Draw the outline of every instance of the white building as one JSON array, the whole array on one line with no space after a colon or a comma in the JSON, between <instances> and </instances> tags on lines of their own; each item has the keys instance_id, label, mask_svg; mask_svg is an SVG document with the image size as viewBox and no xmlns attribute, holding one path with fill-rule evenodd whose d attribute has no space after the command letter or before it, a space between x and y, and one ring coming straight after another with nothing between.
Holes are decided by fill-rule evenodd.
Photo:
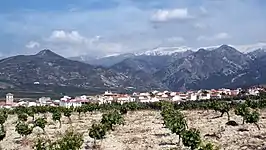
<instances>
[{"instance_id":1,"label":"white building","mask_svg":"<svg viewBox=\"0 0 266 150\"><path fill-rule=\"evenodd\" d=\"M201 93L199 96L199 100L207 100L211 99L211 94L209 93Z\"/></svg>"},{"instance_id":2,"label":"white building","mask_svg":"<svg viewBox=\"0 0 266 150\"><path fill-rule=\"evenodd\" d=\"M68 108L72 106L75 107L79 107L83 105L81 104L85 104L89 102L89 99L88 101L87 96L83 95L84 96L75 97L77 98L73 99L72 98L68 96L64 96L64 97L60 99L60 101L59 105L63 107L67 107Z\"/></svg>"},{"instance_id":3,"label":"white building","mask_svg":"<svg viewBox=\"0 0 266 150\"><path fill-rule=\"evenodd\" d=\"M12 105L14 101L14 95L10 93L6 94L6 104L9 104L7 105L11 104Z\"/></svg>"},{"instance_id":4,"label":"white building","mask_svg":"<svg viewBox=\"0 0 266 150\"><path fill-rule=\"evenodd\" d=\"M249 96L250 95L259 96L260 92L258 89L248 89Z\"/></svg>"},{"instance_id":5,"label":"white building","mask_svg":"<svg viewBox=\"0 0 266 150\"><path fill-rule=\"evenodd\" d=\"M135 100L135 98L128 95L122 95L116 98L118 99L116 100L117 102L122 104L128 102L134 102Z\"/></svg>"},{"instance_id":6,"label":"white building","mask_svg":"<svg viewBox=\"0 0 266 150\"><path fill-rule=\"evenodd\" d=\"M82 101L80 100L70 99L72 100L61 100L59 105L63 107L70 108L71 106L75 107L79 107L82 106Z\"/></svg>"},{"instance_id":7,"label":"white building","mask_svg":"<svg viewBox=\"0 0 266 150\"><path fill-rule=\"evenodd\" d=\"M172 99L172 101L181 101L182 100L180 96L181 95L175 95Z\"/></svg>"},{"instance_id":8,"label":"white building","mask_svg":"<svg viewBox=\"0 0 266 150\"><path fill-rule=\"evenodd\" d=\"M198 95L195 93L191 93L189 97L190 99L188 100L194 101L198 100Z\"/></svg>"},{"instance_id":9,"label":"white building","mask_svg":"<svg viewBox=\"0 0 266 150\"><path fill-rule=\"evenodd\" d=\"M51 98L49 97L42 97L40 98L39 98L38 102L39 102L41 106L43 106L47 104L47 102L51 101Z\"/></svg>"}]
</instances>

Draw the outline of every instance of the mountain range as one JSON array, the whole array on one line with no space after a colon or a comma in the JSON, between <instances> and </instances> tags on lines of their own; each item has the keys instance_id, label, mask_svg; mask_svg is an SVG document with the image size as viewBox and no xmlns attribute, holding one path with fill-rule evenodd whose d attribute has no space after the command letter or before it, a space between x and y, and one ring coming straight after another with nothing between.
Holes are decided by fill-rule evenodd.
<instances>
[{"instance_id":1,"label":"mountain range","mask_svg":"<svg viewBox=\"0 0 266 150\"><path fill-rule=\"evenodd\" d=\"M0 60L0 89L6 89L42 92L59 92L83 90L88 93L99 93L109 89L117 92L162 90L181 91L193 89L230 88L243 87L266 83L266 49L262 48L246 53L242 53L233 47L226 45L210 48L202 48L196 51L185 47L181 49L157 48L153 50L140 53L132 53L117 55L95 59L79 59L79 57L73 58L65 58L49 50L43 50L34 55L22 55L14 56Z\"/></svg>"}]
</instances>

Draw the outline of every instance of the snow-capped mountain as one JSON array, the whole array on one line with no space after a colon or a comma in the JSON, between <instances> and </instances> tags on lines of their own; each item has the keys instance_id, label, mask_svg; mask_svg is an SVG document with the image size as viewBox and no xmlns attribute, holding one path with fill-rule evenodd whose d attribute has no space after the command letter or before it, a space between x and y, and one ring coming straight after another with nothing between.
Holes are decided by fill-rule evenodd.
<instances>
[{"instance_id":1,"label":"snow-capped mountain","mask_svg":"<svg viewBox=\"0 0 266 150\"><path fill-rule=\"evenodd\" d=\"M247 53L258 50L266 50L266 43L262 43L263 42L259 43L246 45L236 45L232 47L234 47L241 52L246 53Z\"/></svg>"},{"instance_id":2,"label":"snow-capped mountain","mask_svg":"<svg viewBox=\"0 0 266 150\"><path fill-rule=\"evenodd\" d=\"M114 54L110 54L103 56L94 57L89 55L85 55L77 57L73 57L69 59L74 60L75 60L83 62L94 65L107 66L111 66L124 60L129 58L136 57L146 57L144 56L151 57L155 57L153 56L159 57L178 56L183 53L187 54L186 52L192 51L193 52L200 50L198 49L203 49L209 51L211 51L220 47L222 45L215 45L217 46L212 46L200 47L194 48L185 46L175 47L158 47L148 50L139 52L131 53L126 53L120 54L116 53ZM230 45L228 46L233 47L237 50L243 53L249 53L253 51L260 50L266 50L266 43L256 43L258 44L242 45ZM178 57L173 57L176 58L180 58Z\"/></svg>"},{"instance_id":3,"label":"snow-capped mountain","mask_svg":"<svg viewBox=\"0 0 266 150\"><path fill-rule=\"evenodd\" d=\"M148 50L143 52L133 53L137 56L143 55L152 56L160 56L171 55L178 52L183 52L188 50L192 50L192 48L184 46L180 46L182 47L157 47L151 50Z\"/></svg>"}]
</instances>

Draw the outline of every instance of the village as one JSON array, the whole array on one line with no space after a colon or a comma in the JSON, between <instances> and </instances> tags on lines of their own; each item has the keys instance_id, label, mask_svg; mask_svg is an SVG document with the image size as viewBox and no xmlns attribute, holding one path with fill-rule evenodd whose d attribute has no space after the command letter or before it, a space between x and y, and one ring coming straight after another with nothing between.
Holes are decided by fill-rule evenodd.
<instances>
[{"instance_id":1,"label":"village","mask_svg":"<svg viewBox=\"0 0 266 150\"><path fill-rule=\"evenodd\" d=\"M157 91L137 93L127 94L122 94L114 93L110 91L105 91L103 94L91 96L84 95L73 97L67 96L63 96L59 99L52 99L49 97L41 97L33 101L28 101L24 99L21 99L17 101L14 101L15 97L16 96L11 93L6 94L5 103L3 100L0 104L0 108L11 108L21 106L27 107L36 106L60 106L68 108L72 106L74 107L78 107L84 104L89 103L96 103L100 104L116 102L122 104L128 102L143 102L141 103L149 102L168 101L177 102L181 102L201 100L216 100L226 98L234 98L240 94L248 96L259 96L260 92L265 91L265 88L252 87L244 91L240 88L234 89L228 89L224 88L220 89L205 90L191 91L183 92Z\"/></svg>"}]
</instances>

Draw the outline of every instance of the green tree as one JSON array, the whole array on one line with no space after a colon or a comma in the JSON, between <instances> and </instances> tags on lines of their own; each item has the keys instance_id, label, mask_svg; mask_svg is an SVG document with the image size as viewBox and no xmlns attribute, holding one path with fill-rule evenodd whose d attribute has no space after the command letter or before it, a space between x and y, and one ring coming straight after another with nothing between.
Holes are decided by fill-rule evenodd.
<instances>
[{"instance_id":1,"label":"green tree","mask_svg":"<svg viewBox=\"0 0 266 150\"><path fill-rule=\"evenodd\" d=\"M17 116L19 121L23 121L26 122L28 117L26 113L18 113Z\"/></svg>"},{"instance_id":2,"label":"green tree","mask_svg":"<svg viewBox=\"0 0 266 150\"><path fill-rule=\"evenodd\" d=\"M35 118L34 117L35 114L34 107L30 107L26 110L28 111L26 112L28 116L32 117L33 121L34 121Z\"/></svg>"},{"instance_id":3,"label":"green tree","mask_svg":"<svg viewBox=\"0 0 266 150\"><path fill-rule=\"evenodd\" d=\"M191 148L191 150L195 150L196 149L200 146L201 140L200 134L199 130L194 129L190 129L185 131L182 133L182 139L183 145Z\"/></svg>"},{"instance_id":4,"label":"green tree","mask_svg":"<svg viewBox=\"0 0 266 150\"><path fill-rule=\"evenodd\" d=\"M123 124L124 120L123 121L123 117L119 111L115 110L113 111L112 111L108 113L102 115L102 118L101 123L105 125L109 131L110 129L113 130L113 125L120 124L118 125Z\"/></svg>"},{"instance_id":5,"label":"green tree","mask_svg":"<svg viewBox=\"0 0 266 150\"><path fill-rule=\"evenodd\" d=\"M246 123L254 123L257 127L259 131L260 129L260 128L258 124L259 118L260 120L260 114L256 111L251 112L253 113L249 113L245 115L245 119Z\"/></svg>"},{"instance_id":6,"label":"green tree","mask_svg":"<svg viewBox=\"0 0 266 150\"><path fill-rule=\"evenodd\" d=\"M3 112L0 112L0 125L3 126L3 125L7 119L8 115Z\"/></svg>"},{"instance_id":7,"label":"green tree","mask_svg":"<svg viewBox=\"0 0 266 150\"><path fill-rule=\"evenodd\" d=\"M105 135L107 130L106 129L105 125L101 124L93 124L91 128L89 130L89 136L94 139L94 144L96 144L96 140L98 140L103 139Z\"/></svg>"},{"instance_id":8,"label":"green tree","mask_svg":"<svg viewBox=\"0 0 266 150\"><path fill-rule=\"evenodd\" d=\"M77 133L72 130L67 130L63 136L62 137L62 138L51 144L53 145L49 147L52 147L52 149L59 150L77 150L81 149L81 147L84 141L83 139L83 135L79 133Z\"/></svg>"},{"instance_id":9,"label":"green tree","mask_svg":"<svg viewBox=\"0 0 266 150\"><path fill-rule=\"evenodd\" d=\"M25 138L32 133L33 128L32 127L28 127L30 126L26 123L24 122L20 122L16 125L15 129L16 133L17 131L19 135L20 133L20 135L25 137Z\"/></svg>"},{"instance_id":10,"label":"green tree","mask_svg":"<svg viewBox=\"0 0 266 150\"><path fill-rule=\"evenodd\" d=\"M1 125L0 132L0 141L1 141L5 138L6 134L6 132L3 125Z\"/></svg>"},{"instance_id":11,"label":"green tree","mask_svg":"<svg viewBox=\"0 0 266 150\"><path fill-rule=\"evenodd\" d=\"M81 114L83 111L83 107L76 107L75 111L76 110L77 113L78 111L78 117L80 121L81 118Z\"/></svg>"},{"instance_id":12,"label":"green tree","mask_svg":"<svg viewBox=\"0 0 266 150\"><path fill-rule=\"evenodd\" d=\"M247 105L245 103L243 104L236 105L238 106L235 108L235 114L239 116L242 116L243 118L243 125L245 121L245 117L247 113L248 115L250 112L250 111Z\"/></svg>"},{"instance_id":13,"label":"green tree","mask_svg":"<svg viewBox=\"0 0 266 150\"><path fill-rule=\"evenodd\" d=\"M212 143L208 143L203 145L198 149L201 150L218 150L217 146L216 148Z\"/></svg>"},{"instance_id":14,"label":"green tree","mask_svg":"<svg viewBox=\"0 0 266 150\"><path fill-rule=\"evenodd\" d=\"M120 110L121 114L127 114L128 111L127 107L123 106L121 106Z\"/></svg>"},{"instance_id":15,"label":"green tree","mask_svg":"<svg viewBox=\"0 0 266 150\"><path fill-rule=\"evenodd\" d=\"M55 111L54 111L52 115L53 122L54 120L55 122L58 121L60 123L59 128L61 128L61 111L59 110Z\"/></svg>"},{"instance_id":16,"label":"green tree","mask_svg":"<svg viewBox=\"0 0 266 150\"><path fill-rule=\"evenodd\" d=\"M229 112L231 108L230 104L226 102L215 102L212 104L212 108L216 111L219 111L221 114L220 118L221 117L223 117L224 113L226 113L228 117L228 122L230 120L230 116Z\"/></svg>"},{"instance_id":17,"label":"green tree","mask_svg":"<svg viewBox=\"0 0 266 150\"><path fill-rule=\"evenodd\" d=\"M47 120L44 118L39 118L35 120L34 123L34 127L40 127L43 131L44 133L45 131L45 125L47 124Z\"/></svg>"},{"instance_id":18,"label":"green tree","mask_svg":"<svg viewBox=\"0 0 266 150\"><path fill-rule=\"evenodd\" d=\"M63 111L65 118L66 116L69 120L69 123L71 123L71 114L72 112L70 108L65 108Z\"/></svg>"},{"instance_id":19,"label":"green tree","mask_svg":"<svg viewBox=\"0 0 266 150\"><path fill-rule=\"evenodd\" d=\"M83 143L83 135L79 133L77 133L72 130L67 130L64 135L61 136L61 138L53 142L51 142L51 140L38 137L33 147L33 149L38 150L77 150L81 149L81 147Z\"/></svg>"}]
</instances>

